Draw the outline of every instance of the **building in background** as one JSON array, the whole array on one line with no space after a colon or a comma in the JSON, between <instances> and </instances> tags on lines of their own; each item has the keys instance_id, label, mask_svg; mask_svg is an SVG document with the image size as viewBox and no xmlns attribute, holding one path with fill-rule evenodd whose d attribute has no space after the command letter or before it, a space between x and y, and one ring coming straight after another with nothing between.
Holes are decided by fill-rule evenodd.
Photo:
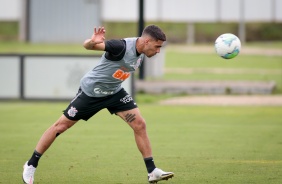
<instances>
[{"instance_id":1,"label":"building in background","mask_svg":"<svg viewBox=\"0 0 282 184\"><path fill-rule=\"evenodd\" d=\"M138 22L138 0L71 0L73 1L65 0L0 0L0 20L19 20L21 23L21 39L33 42L74 42L82 40L91 33L94 26L100 25L101 22ZM171 22L178 22L187 23L187 27L188 42L193 42L194 30L194 23L205 22L239 22L239 37L243 42L245 38L245 23L250 22L282 22L282 0L258 0L241 0L173 0L145 0L144 16L146 21Z\"/></svg>"}]
</instances>

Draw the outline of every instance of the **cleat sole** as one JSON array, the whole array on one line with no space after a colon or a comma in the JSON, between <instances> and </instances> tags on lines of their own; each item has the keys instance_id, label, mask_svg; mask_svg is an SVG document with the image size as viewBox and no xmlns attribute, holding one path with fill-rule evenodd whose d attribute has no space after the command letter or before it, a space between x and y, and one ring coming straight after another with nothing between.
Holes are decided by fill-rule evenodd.
<instances>
[{"instance_id":1,"label":"cleat sole","mask_svg":"<svg viewBox=\"0 0 282 184\"><path fill-rule=\"evenodd\" d=\"M158 181L164 180L168 180L173 177L174 177L174 174L170 174L170 175L165 176L156 181L149 181L150 184L157 184Z\"/></svg>"}]
</instances>

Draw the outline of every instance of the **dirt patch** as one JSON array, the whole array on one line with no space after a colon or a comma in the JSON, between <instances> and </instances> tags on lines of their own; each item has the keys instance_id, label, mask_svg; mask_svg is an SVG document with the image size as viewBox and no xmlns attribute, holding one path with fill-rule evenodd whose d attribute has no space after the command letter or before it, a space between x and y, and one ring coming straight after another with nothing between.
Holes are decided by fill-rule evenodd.
<instances>
[{"instance_id":1,"label":"dirt patch","mask_svg":"<svg viewBox=\"0 0 282 184\"><path fill-rule=\"evenodd\" d=\"M172 94L176 94L199 95L226 95L228 94L233 95L237 94L246 95L268 95L272 94L276 86L275 82L269 81L271 82L255 81L135 81L136 92L144 92L154 94L161 94L165 93Z\"/></svg>"},{"instance_id":2,"label":"dirt patch","mask_svg":"<svg viewBox=\"0 0 282 184\"><path fill-rule=\"evenodd\" d=\"M252 96L246 95L241 95L239 96L196 96L176 97L161 101L160 104L165 105L209 105L214 106L212 105L229 106L282 106L282 95L251 95Z\"/></svg>"}]
</instances>

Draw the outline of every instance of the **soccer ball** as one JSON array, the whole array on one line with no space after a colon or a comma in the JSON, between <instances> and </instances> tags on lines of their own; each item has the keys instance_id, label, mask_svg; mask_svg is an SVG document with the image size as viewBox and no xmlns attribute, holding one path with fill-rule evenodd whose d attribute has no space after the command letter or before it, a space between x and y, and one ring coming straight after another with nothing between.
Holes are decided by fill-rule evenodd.
<instances>
[{"instance_id":1,"label":"soccer ball","mask_svg":"<svg viewBox=\"0 0 282 184\"><path fill-rule=\"evenodd\" d=\"M226 33L221 35L216 39L215 44L215 50L218 55L225 59L231 59L235 57L239 54L241 48L241 44L240 39L235 35L230 33Z\"/></svg>"}]
</instances>

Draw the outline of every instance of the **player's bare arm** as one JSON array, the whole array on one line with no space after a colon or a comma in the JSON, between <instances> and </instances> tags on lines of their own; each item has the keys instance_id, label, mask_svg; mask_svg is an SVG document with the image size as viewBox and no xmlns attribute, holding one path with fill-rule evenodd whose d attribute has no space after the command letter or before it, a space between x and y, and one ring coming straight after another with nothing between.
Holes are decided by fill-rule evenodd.
<instances>
[{"instance_id":1,"label":"player's bare arm","mask_svg":"<svg viewBox=\"0 0 282 184\"><path fill-rule=\"evenodd\" d=\"M99 50L104 51L105 49L105 42L104 44L105 36L105 32L106 32L104 27L100 27L98 28L94 28L94 32L91 37L90 39L86 39L84 42L83 46L88 50Z\"/></svg>"}]
</instances>

